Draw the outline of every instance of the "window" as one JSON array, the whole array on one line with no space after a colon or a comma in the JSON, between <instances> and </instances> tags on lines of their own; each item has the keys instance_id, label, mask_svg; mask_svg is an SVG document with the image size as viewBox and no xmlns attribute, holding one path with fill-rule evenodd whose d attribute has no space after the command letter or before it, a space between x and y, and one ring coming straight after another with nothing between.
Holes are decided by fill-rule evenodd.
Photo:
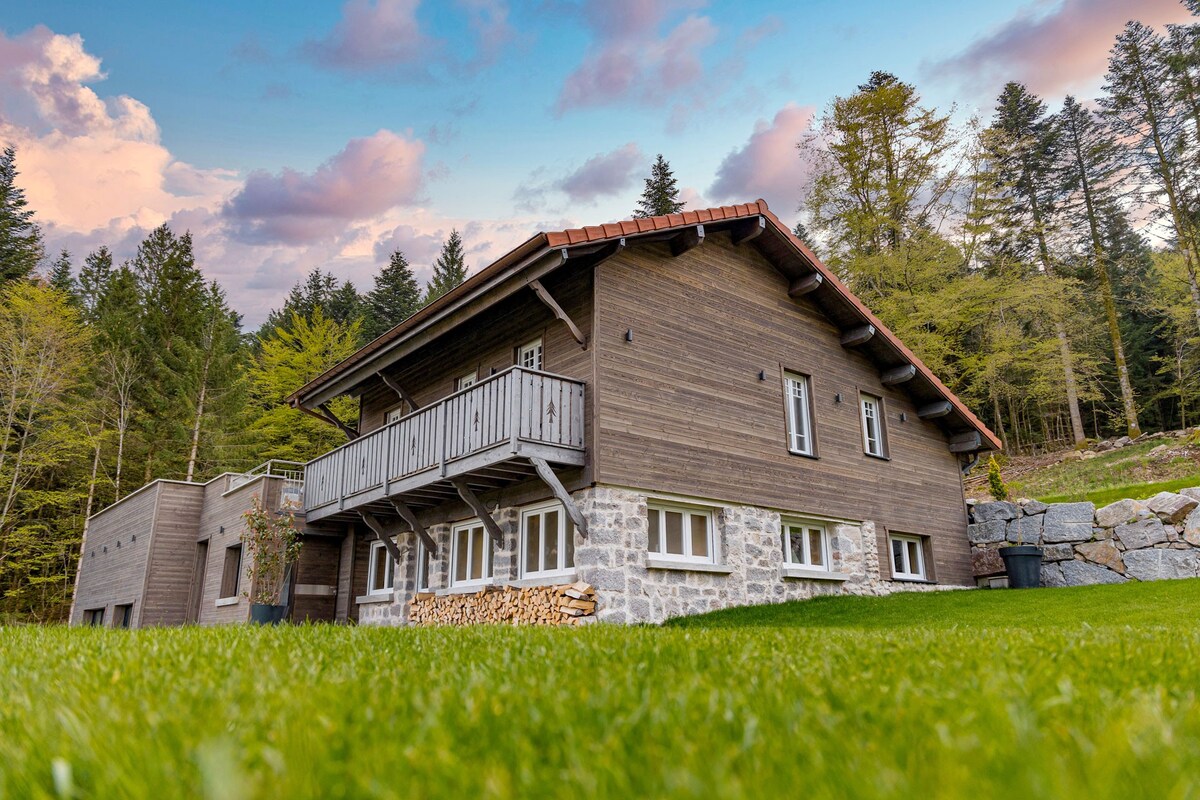
<instances>
[{"instance_id":1,"label":"window","mask_svg":"<svg viewBox=\"0 0 1200 800\"><path fill-rule=\"evenodd\" d=\"M452 532L453 537L451 586L483 585L492 583L493 571L493 550L492 539L481 522L476 520L453 527Z\"/></svg>"},{"instance_id":2,"label":"window","mask_svg":"<svg viewBox=\"0 0 1200 800\"><path fill-rule=\"evenodd\" d=\"M894 535L890 537L893 566L893 577L898 579L919 580L926 580L926 573L924 559L924 546L921 538L913 536Z\"/></svg>"},{"instance_id":3,"label":"window","mask_svg":"<svg viewBox=\"0 0 1200 800\"><path fill-rule=\"evenodd\" d=\"M868 455L883 458L887 456L882 413L882 398L866 394L860 394L860 401L864 446L864 452Z\"/></svg>"},{"instance_id":4,"label":"window","mask_svg":"<svg viewBox=\"0 0 1200 800\"><path fill-rule=\"evenodd\" d=\"M104 622L105 608L97 608L85 610L84 615L84 624L91 626L103 626Z\"/></svg>"},{"instance_id":5,"label":"window","mask_svg":"<svg viewBox=\"0 0 1200 800\"><path fill-rule=\"evenodd\" d=\"M406 415L407 409L407 404L402 404L387 412L385 424L390 425L398 421Z\"/></svg>"},{"instance_id":6,"label":"window","mask_svg":"<svg viewBox=\"0 0 1200 800\"><path fill-rule=\"evenodd\" d=\"M477 374L474 370L457 378L455 382L455 391L460 391L474 385L477 381Z\"/></svg>"},{"instance_id":7,"label":"window","mask_svg":"<svg viewBox=\"0 0 1200 800\"><path fill-rule=\"evenodd\" d=\"M430 591L430 577L431 555L424 543L418 538L416 558L416 584L415 588L417 592L426 592Z\"/></svg>"},{"instance_id":8,"label":"window","mask_svg":"<svg viewBox=\"0 0 1200 800\"><path fill-rule=\"evenodd\" d=\"M680 560L713 562L713 515L711 509L683 506L651 504L648 509L649 551L652 555Z\"/></svg>"},{"instance_id":9,"label":"window","mask_svg":"<svg viewBox=\"0 0 1200 800\"><path fill-rule=\"evenodd\" d=\"M395 562L384 543L377 540L371 543L368 569L367 590L367 595L379 595L392 593L393 587Z\"/></svg>"},{"instance_id":10,"label":"window","mask_svg":"<svg viewBox=\"0 0 1200 800\"><path fill-rule=\"evenodd\" d=\"M526 344L519 348L517 363L522 368L541 371L543 367L543 343L541 337L535 340Z\"/></svg>"},{"instance_id":11,"label":"window","mask_svg":"<svg viewBox=\"0 0 1200 800\"><path fill-rule=\"evenodd\" d=\"M817 570L830 571L831 563L828 533L824 524L816 521L785 521L782 527L784 558L785 564Z\"/></svg>"},{"instance_id":12,"label":"window","mask_svg":"<svg viewBox=\"0 0 1200 800\"><path fill-rule=\"evenodd\" d=\"M523 511L521 517L521 577L534 577L564 575L574 568L574 528L560 504L554 504Z\"/></svg>"},{"instance_id":13,"label":"window","mask_svg":"<svg viewBox=\"0 0 1200 800\"><path fill-rule=\"evenodd\" d=\"M131 627L132 617L132 604L124 604L114 606L113 624L115 627L127 629Z\"/></svg>"},{"instance_id":14,"label":"window","mask_svg":"<svg viewBox=\"0 0 1200 800\"><path fill-rule=\"evenodd\" d=\"M784 381L788 434L788 448L790 452L805 455L815 455L815 451L812 432L811 410L809 400L809 377L785 372Z\"/></svg>"},{"instance_id":15,"label":"window","mask_svg":"<svg viewBox=\"0 0 1200 800\"><path fill-rule=\"evenodd\" d=\"M242 555L242 544L226 547L222 575L220 597L222 599L237 597L239 592Z\"/></svg>"}]
</instances>

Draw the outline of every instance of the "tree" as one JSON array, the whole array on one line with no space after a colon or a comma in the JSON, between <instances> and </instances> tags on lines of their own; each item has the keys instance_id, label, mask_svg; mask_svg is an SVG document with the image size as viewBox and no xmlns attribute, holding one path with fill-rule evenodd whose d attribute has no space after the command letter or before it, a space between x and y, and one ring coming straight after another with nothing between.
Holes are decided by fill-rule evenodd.
<instances>
[{"instance_id":1,"label":"tree","mask_svg":"<svg viewBox=\"0 0 1200 800\"><path fill-rule=\"evenodd\" d=\"M334 275L315 268L308 274L303 282L299 282L292 287L282 307L271 311L255 337L262 342L270 337L275 330L289 327L294 314L311 322L315 310L320 309L324 316L346 326L361 319L364 311L362 301L353 285L348 280L339 284Z\"/></svg>"},{"instance_id":2,"label":"tree","mask_svg":"<svg viewBox=\"0 0 1200 800\"><path fill-rule=\"evenodd\" d=\"M100 296L105 292L113 272L113 261L111 253L106 246L102 246L86 257L78 279L78 290L81 302L87 319L93 322Z\"/></svg>"},{"instance_id":3,"label":"tree","mask_svg":"<svg viewBox=\"0 0 1200 800\"><path fill-rule=\"evenodd\" d=\"M0 284L16 279L27 278L34 273L43 255L43 244L40 230L33 220L34 212L29 207L23 191L17 184L16 152L10 145L5 148L0 156Z\"/></svg>"},{"instance_id":4,"label":"tree","mask_svg":"<svg viewBox=\"0 0 1200 800\"><path fill-rule=\"evenodd\" d=\"M192 369L189 378L189 396L193 398L190 444L185 479L191 482L196 475L201 454L202 434L216 423L216 434L222 433L231 422L240 419L242 398L240 390L243 382L242 345L237 314L229 310L223 290L214 282L208 285L204 301L204 314L196 355L190 360Z\"/></svg>"},{"instance_id":5,"label":"tree","mask_svg":"<svg viewBox=\"0 0 1200 800\"><path fill-rule=\"evenodd\" d=\"M462 240L457 230L452 230L450 236L444 243L440 254L434 264L433 273L426 289L424 304L427 305L462 283L466 278L467 271Z\"/></svg>"},{"instance_id":6,"label":"tree","mask_svg":"<svg viewBox=\"0 0 1200 800\"><path fill-rule=\"evenodd\" d=\"M73 274L73 270L70 253L64 248L51 265L47 278L50 286L62 292L73 300L77 299L77 284Z\"/></svg>"},{"instance_id":7,"label":"tree","mask_svg":"<svg viewBox=\"0 0 1200 800\"><path fill-rule=\"evenodd\" d=\"M419 309L421 304L421 292L415 276L404 255L399 249L391 254L388 264L375 276L374 287L364 299L365 310L363 327L365 340L373 340L409 317Z\"/></svg>"},{"instance_id":8,"label":"tree","mask_svg":"<svg viewBox=\"0 0 1200 800\"><path fill-rule=\"evenodd\" d=\"M637 207L632 214L636 218L642 218L679 213L684 210L686 203L679 201L679 192L676 180L668 163L660 152L652 166L650 177L644 179L645 186Z\"/></svg>"}]
</instances>

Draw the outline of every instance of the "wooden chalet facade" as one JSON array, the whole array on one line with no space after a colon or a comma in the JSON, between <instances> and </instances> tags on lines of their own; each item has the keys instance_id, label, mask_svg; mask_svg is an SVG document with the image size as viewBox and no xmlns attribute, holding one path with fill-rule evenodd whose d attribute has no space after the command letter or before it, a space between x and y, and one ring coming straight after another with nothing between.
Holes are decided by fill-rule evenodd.
<instances>
[{"instance_id":1,"label":"wooden chalet facade","mask_svg":"<svg viewBox=\"0 0 1200 800\"><path fill-rule=\"evenodd\" d=\"M996 437L760 202L535 236L291 396L290 403L345 430L348 443L305 465L303 504L305 533L336 548L335 619L402 624L413 595L476 592L489 585L524 586L582 581L595 587L601 621L651 621L728 606L839 592L867 593L973 584L960 470L977 452L1000 448ZM358 420L334 420L326 404L344 394L360 399Z\"/></svg>"}]
</instances>

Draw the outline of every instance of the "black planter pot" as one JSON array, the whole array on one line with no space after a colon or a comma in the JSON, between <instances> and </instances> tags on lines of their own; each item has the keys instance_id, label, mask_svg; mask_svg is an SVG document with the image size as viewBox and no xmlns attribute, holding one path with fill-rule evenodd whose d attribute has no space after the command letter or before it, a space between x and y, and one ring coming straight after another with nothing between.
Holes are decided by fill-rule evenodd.
<instances>
[{"instance_id":1,"label":"black planter pot","mask_svg":"<svg viewBox=\"0 0 1200 800\"><path fill-rule=\"evenodd\" d=\"M250 609L250 622L254 624L263 625L277 625L281 623L286 615L287 605L276 605L256 603L252 603Z\"/></svg>"},{"instance_id":2,"label":"black planter pot","mask_svg":"<svg viewBox=\"0 0 1200 800\"><path fill-rule=\"evenodd\" d=\"M1040 569L1044 551L1039 547L1030 545L1000 547L999 553L1005 564L1010 588L1037 588L1041 586Z\"/></svg>"}]
</instances>

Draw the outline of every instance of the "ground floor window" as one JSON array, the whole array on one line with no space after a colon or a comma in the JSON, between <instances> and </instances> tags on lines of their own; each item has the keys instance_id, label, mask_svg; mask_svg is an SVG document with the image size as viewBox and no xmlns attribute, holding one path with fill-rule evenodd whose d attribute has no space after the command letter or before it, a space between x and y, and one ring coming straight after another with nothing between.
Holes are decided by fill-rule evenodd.
<instances>
[{"instance_id":1,"label":"ground floor window","mask_svg":"<svg viewBox=\"0 0 1200 800\"><path fill-rule=\"evenodd\" d=\"M372 595L387 594L393 592L395 562L383 541L375 540L371 545L368 573L367 594Z\"/></svg>"},{"instance_id":2,"label":"ground floor window","mask_svg":"<svg viewBox=\"0 0 1200 800\"><path fill-rule=\"evenodd\" d=\"M493 577L493 540L482 523L478 519L455 526L452 530L452 553L451 586L465 586L491 584Z\"/></svg>"},{"instance_id":3,"label":"ground floor window","mask_svg":"<svg viewBox=\"0 0 1200 800\"><path fill-rule=\"evenodd\" d=\"M223 566L220 597L222 599L237 597L239 592L242 560L242 544L236 544L226 548Z\"/></svg>"},{"instance_id":4,"label":"ground floor window","mask_svg":"<svg viewBox=\"0 0 1200 800\"><path fill-rule=\"evenodd\" d=\"M522 511L521 522L520 560L522 577L546 577L562 575L571 571L574 566L574 528L559 502Z\"/></svg>"},{"instance_id":5,"label":"ground floor window","mask_svg":"<svg viewBox=\"0 0 1200 800\"><path fill-rule=\"evenodd\" d=\"M103 626L104 622L105 608L96 608L90 609L84 611L84 624L91 626Z\"/></svg>"},{"instance_id":6,"label":"ground floor window","mask_svg":"<svg viewBox=\"0 0 1200 800\"><path fill-rule=\"evenodd\" d=\"M132 617L132 604L123 604L114 607L113 623L114 627L123 628L127 629L131 627Z\"/></svg>"},{"instance_id":7,"label":"ground floor window","mask_svg":"<svg viewBox=\"0 0 1200 800\"><path fill-rule=\"evenodd\" d=\"M890 542L893 565L893 577L900 579L923 580L927 577L925 562L923 541L920 537L894 534L890 538Z\"/></svg>"},{"instance_id":8,"label":"ground floor window","mask_svg":"<svg viewBox=\"0 0 1200 800\"><path fill-rule=\"evenodd\" d=\"M711 563L713 559L713 511L709 508L670 504L651 501L648 505L649 554L663 558Z\"/></svg>"},{"instance_id":9,"label":"ground floor window","mask_svg":"<svg viewBox=\"0 0 1200 800\"><path fill-rule=\"evenodd\" d=\"M824 523L808 520L784 520L782 528L784 560L787 565L827 571L831 569L831 564L828 532Z\"/></svg>"},{"instance_id":10,"label":"ground floor window","mask_svg":"<svg viewBox=\"0 0 1200 800\"><path fill-rule=\"evenodd\" d=\"M418 539L416 555L416 591L421 592L426 592L430 591L430 579L431 553L422 540Z\"/></svg>"}]
</instances>

